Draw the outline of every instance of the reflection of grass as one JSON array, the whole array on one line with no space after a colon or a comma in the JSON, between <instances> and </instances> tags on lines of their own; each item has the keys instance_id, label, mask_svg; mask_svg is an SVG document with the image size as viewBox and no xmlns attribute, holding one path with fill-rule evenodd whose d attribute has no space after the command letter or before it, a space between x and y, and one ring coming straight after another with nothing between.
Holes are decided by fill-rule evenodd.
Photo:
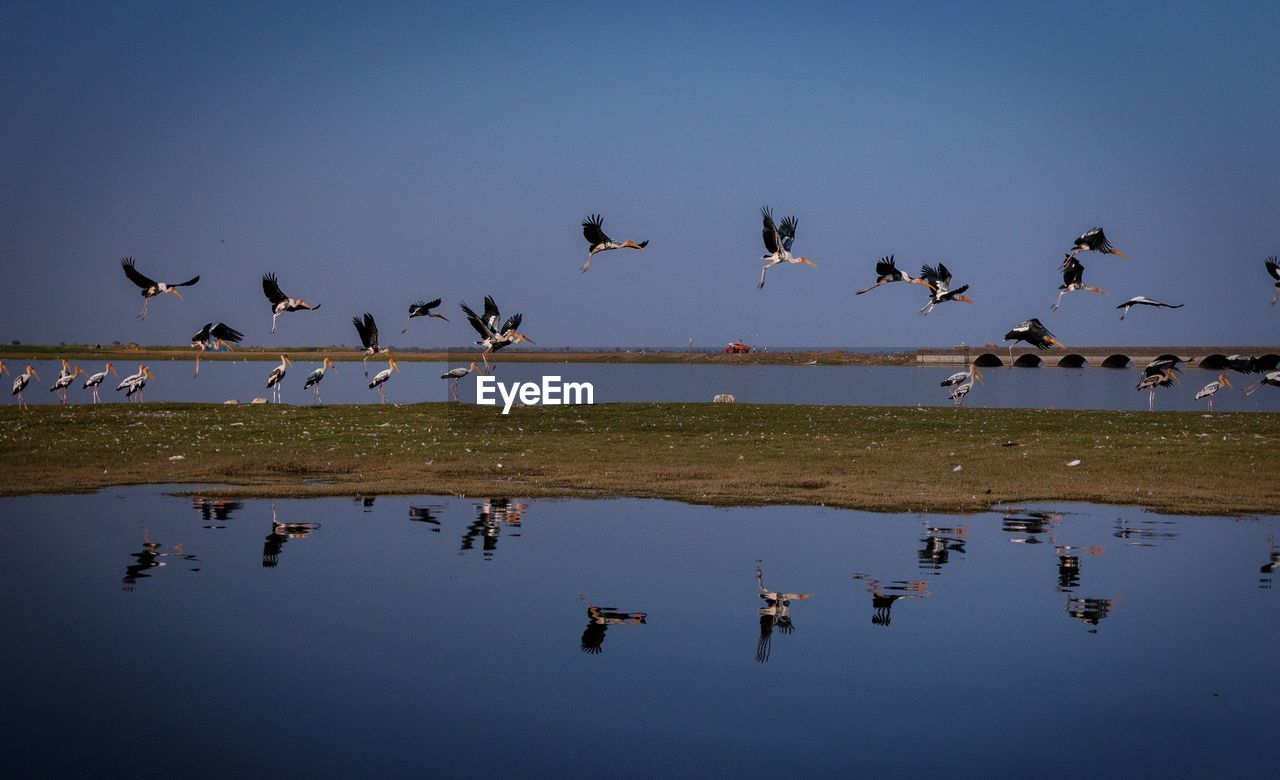
<instances>
[{"instance_id":1,"label":"reflection of grass","mask_svg":"<svg viewBox=\"0 0 1280 780\"><path fill-rule=\"evenodd\" d=\"M879 510L977 510L1004 501L1063 500L1141 504L1165 510L1208 513L1275 512L1280 500L1280 414L1228 414L842 407L765 405L613 404L590 407L515 408L508 417L495 408L436 403L391 408L368 405L313 407L170 404L34 407L23 414L10 405L0 410L0 494L80 490L118 484L212 482L236 485L228 494L286 496L396 493L543 496L646 496L716 504L817 503Z\"/></svg>"}]
</instances>

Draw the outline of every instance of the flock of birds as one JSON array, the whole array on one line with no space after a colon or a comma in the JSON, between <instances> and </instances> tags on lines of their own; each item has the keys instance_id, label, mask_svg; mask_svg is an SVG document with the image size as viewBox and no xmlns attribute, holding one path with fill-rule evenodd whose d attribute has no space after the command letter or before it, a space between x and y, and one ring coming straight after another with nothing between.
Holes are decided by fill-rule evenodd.
<instances>
[{"instance_id":1,"label":"flock of birds","mask_svg":"<svg viewBox=\"0 0 1280 780\"><path fill-rule=\"evenodd\" d=\"M460 308L479 336L483 369L475 361L442 374L441 379L448 380L451 398L457 399L457 384L471 373L493 371L489 356L510 345L533 341L519 331L523 314L517 313L503 321L493 296L485 296L482 314L460 301ZM953 301L975 303L965 294L970 285L952 286L953 273L943 264L923 265L917 277L897 268L893 254L877 261L875 284L855 292L859 296L884 285L900 282L925 286L929 295L918 313L926 317L936 306ZM1060 264L1064 280L1050 309L1057 312L1066 294L1083 291L1109 295L1104 289L1083 284L1084 267L1076 255L1087 252L1129 257L1111 244L1102 227L1095 227L1078 236ZM793 214L775 222L770 207L761 208L763 242L766 252L757 288L763 288L769 268L784 264L817 266L812 260L792 253L799 221ZM385 385L399 369L389 349L380 345L378 328L372 313L352 318L362 348L364 373L368 377L368 359L387 355L387 367L373 375L367 387L378 390L381 402L386 403ZM121 259L122 272L140 289L144 304L137 317L145 321L151 300L166 293L182 299L181 287L192 287L200 281L199 275L178 283L159 282L139 272L132 257ZM229 351L243 340L244 334L224 323L209 322L191 337L191 347L196 349L195 376L199 377L201 355L207 351ZM650 241L615 241L603 231L603 218L595 213L581 223L589 251L581 272L588 271L596 254L617 249L644 251ZM320 310L321 305L285 295L274 272L262 275L262 290L272 310L271 334L277 331L279 316L288 312ZM99 388L109 373L120 376L111 363L92 375L62 359L62 370L50 389L58 394L65 405L69 388L79 376L86 376L83 388L91 390L93 403L99 403ZM1154 408L1154 390L1179 382L1179 359L1171 355L1159 358L1144 368L1137 389L1150 391L1149 409ZM1015 326L1005 334L1011 361L1013 348L1019 341L1041 350L1054 346L1065 347L1036 317ZM976 364L949 377L940 384L950 389L947 396L959 406L983 375ZM155 375L142 363L134 374L122 378L116 388L129 400L141 400L144 387ZM433 317L448 321L438 310L443 298L412 303L402 333L406 333L414 318ZM1133 307L1180 309L1184 304L1168 304L1138 294L1117 306L1122 321ZM328 357L304 379L304 389L311 389L315 402L320 403L320 385L329 370L338 368ZM271 369L265 385L279 402L281 385L293 360L283 353L280 364ZM12 392L23 409L26 405L23 394L30 382L40 376L29 364L13 381ZM1211 411L1215 393L1230 383L1224 373L1197 393L1196 400L1206 398ZM1263 262L1274 283L1273 307L1280 298L1280 264L1273 255ZM1229 356L1229 367L1248 374L1260 371L1256 361L1243 356ZM1263 385L1280 386L1280 371L1270 371L1257 383L1243 389L1249 395ZM8 366L0 359L0 376L9 374Z\"/></svg>"}]
</instances>

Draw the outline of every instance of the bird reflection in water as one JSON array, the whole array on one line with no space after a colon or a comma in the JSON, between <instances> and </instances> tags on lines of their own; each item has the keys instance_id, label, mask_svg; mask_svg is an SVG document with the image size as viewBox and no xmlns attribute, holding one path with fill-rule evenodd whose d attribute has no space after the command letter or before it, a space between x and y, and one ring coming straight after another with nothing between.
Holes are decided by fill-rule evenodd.
<instances>
[{"instance_id":1,"label":"bird reflection in water","mask_svg":"<svg viewBox=\"0 0 1280 780\"><path fill-rule=\"evenodd\" d=\"M504 498L485 499L484 504L476 505L477 519L468 526L461 540L460 552L472 551L476 538L482 538L483 557L486 561L492 559L502 527L519 528L523 514L529 505ZM512 537L520 534L512 533Z\"/></svg>"},{"instance_id":2,"label":"bird reflection in water","mask_svg":"<svg viewBox=\"0 0 1280 780\"><path fill-rule=\"evenodd\" d=\"M374 506L377 498L377 496L355 496L354 501L361 504L363 513L369 513Z\"/></svg>"},{"instance_id":3,"label":"bird reflection in water","mask_svg":"<svg viewBox=\"0 0 1280 780\"><path fill-rule=\"evenodd\" d=\"M936 527L926 527L924 537L920 540L924 548L918 551L919 569L930 571L936 576L950 559L951 552L964 554L967 531L962 525L956 528Z\"/></svg>"},{"instance_id":4,"label":"bird reflection in water","mask_svg":"<svg viewBox=\"0 0 1280 780\"><path fill-rule=\"evenodd\" d=\"M585 595L581 595L581 601L587 605L588 623L581 637L580 648L586 654L598 654L602 652L602 646L607 629L610 625L625 624L646 624L647 613L641 612L621 612L612 607L599 607L590 603Z\"/></svg>"},{"instance_id":5,"label":"bird reflection in water","mask_svg":"<svg viewBox=\"0 0 1280 780\"><path fill-rule=\"evenodd\" d=\"M243 507L243 502L201 495L192 496L192 505L200 514L206 529L221 529L226 527L226 523L231 517L233 513L238 511Z\"/></svg>"},{"instance_id":6,"label":"bird reflection in water","mask_svg":"<svg viewBox=\"0 0 1280 780\"><path fill-rule=\"evenodd\" d=\"M895 602L902 599L917 599L926 598L931 595L926 582L917 580L899 580L883 582L863 574L854 574L853 579L866 583L866 591L872 595L873 614L871 620L872 624L887 627L891 622L891 611Z\"/></svg>"},{"instance_id":7,"label":"bird reflection in water","mask_svg":"<svg viewBox=\"0 0 1280 780\"><path fill-rule=\"evenodd\" d=\"M1114 527L1114 537L1124 540L1128 546L1145 547L1154 547L1160 540L1172 540L1178 538L1179 534L1168 527L1175 526L1176 522L1172 520L1149 520L1129 521L1122 519L1116 519Z\"/></svg>"},{"instance_id":8,"label":"bird reflection in water","mask_svg":"<svg viewBox=\"0 0 1280 780\"><path fill-rule=\"evenodd\" d=\"M766 604L759 609L759 621L760 631L755 658L758 663L768 662L771 652L772 635L775 628L782 634L791 634L794 630L794 625L789 614L790 605L793 600L806 600L812 597L813 593L787 593L768 590L763 582L762 568L757 568L755 575L760 597Z\"/></svg>"},{"instance_id":9,"label":"bird reflection in water","mask_svg":"<svg viewBox=\"0 0 1280 780\"><path fill-rule=\"evenodd\" d=\"M149 537L149 532L143 528L143 549L131 555L135 562L126 567L126 572L122 579L122 589L131 593L139 580L152 577L148 570L166 565L165 558L177 557L184 561L196 564L190 570L194 572L200 571L200 561L196 556L184 553L182 544L174 544L170 552L163 552L163 544L152 542Z\"/></svg>"},{"instance_id":10,"label":"bird reflection in water","mask_svg":"<svg viewBox=\"0 0 1280 780\"><path fill-rule=\"evenodd\" d=\"M1105 547L1099 546L1083 547L1068 545L1055 545L1055 552L1058 562L1058 592L1067 593L1080 586L1081 555L1097 556L1103 553Z\"/></svg>"},{"instance_id":11,"label":"bird reflection in water","mask_svg":"<svg viewBox=\"0 0 1280 780\"><path fill-rule=\"evenodd\" d=\"M262 568L273 568L277 566L279 556L286 542L291 539L304 539L314 531L320 529L320 524L307 522L300 523L290 522L281 522L278 518L276 505L272 504L272 531L265 539L263 549Z\"/></svg>"},{"instance_id":12,"label":"bird reflection in water","mask_svg":"<svg viewBox=\"0 0 1280 780\"><path fill-rule=\"evenodd\" d=\"M1277 545L1274 535L1269 535L1268 539L1270 547L1269 561L1260 568L1261 576L1259 580L1259 589L1271 589L1273 579L1272 577L1273 573L1280 569L1280 546Z\"/></svg>"},{"instance_id":13,"label":"bird reflection in water","mask_svg":"<svg viewBox=\"0 0 1280 780\"><path fill-rule=\"evenodd\" d=\"M1003 516L1003 530L1007 533L1012 534L1010 541L1015 543L1030 544L1039 544L1043 542L1040 536L1052 533L1053 528L1061 522L1063 516L1062 512L1045 512L1038 511Z\"/></svg>"},{"instance_id":14,"label":"bird reflection in water","mask_svg":"<svg viewBox=\"0 0 1280 780\"><path fill-rule=\"evenodd\" d=\"M1089 633L1097 633L1096 627L1102 619L1107 618L1116 603L1115 599L1075 597L1069 596L1066 605L1067 613L1072 617L1080 620L1091 627Z\"/></svg>"},{"instance_id":15,"label":"bird reflection in water","mask_svg":"<svg viewBox=\"0 0 1280 780\"><path fill-rule=\"evenodd\" d=\"M409 506L409 517L411 521L429 524L431 532L436 533L441 533L441 522L437 516L440 513L447 507L443 504L432 504L434 505Z\"/></svg>"}]
</instances>

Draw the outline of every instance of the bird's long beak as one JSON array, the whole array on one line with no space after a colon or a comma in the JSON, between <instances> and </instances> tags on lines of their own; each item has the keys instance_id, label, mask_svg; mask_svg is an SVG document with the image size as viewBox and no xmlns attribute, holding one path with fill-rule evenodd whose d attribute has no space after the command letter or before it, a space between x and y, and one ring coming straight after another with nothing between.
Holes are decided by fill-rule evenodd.
<instances>
[{"instance_id":1,"label":"bird's long beak","mask_svg":"<svg viewBox=\"0 0 1280 780\"><path fill-rule=\"evenodd\" d=\"M1124 259L1129 259L1128 255L1118 250L1113 249L1111 253L1116 255Z\"/></svg>"},{"instance_id":2,"label":"bird's long beak","mask_svg":"<svg viewBox=\"0 0 1280 780\"><path fill-rule=\"evenodd\" d=\"M27 366L28 370L36 379L40 379L40 376L32 366Z\"/></svg>"},{"instance_id":3,"label":"bird's long beak","mask_svg":"<svg viewBox=\"0 0 1280 780\"><path fill-rule=\"evenodd\" d=\"M626 248L634 248L642 250L644 249L644 245L636 243L629 240L624 242L623 247Z\"/></svg>"},{"instance_id":4,"label":"bird's long beak","mask_svg":"<svg viewBox=\"0 0 1280 780\"><path fill-rule=\"evenodd\" d=\"M972 371L973 376L978 379L979 382L985 383L983 376L979 368L975 365Z\"/></svg>"},{"instance_id":5,"label":"bird's long beak","mask_svg":"<svg viewBox=\"0 0 1280 780\"><path fill-rule=\"evenodd\" d=\"M799 262L806 264L813 267L817 267L814 262L806 258L799 258Z\"/></svg>"},{"instance_id":6,"label":"bird's long beak","mask_svg":"<svg viewBox=\"0 0 1280 780\"><path fill-rule=\"evenodd\" d=\"M973 300L967 297L962 295L957 295L959 296L955 296L953 300L960 301L972 304L975 302Z\"/></svg>"},{"instance_id":7,"label":"bird's long beak","mask_svg":"<svg viewBox=\"0 0 1280 780\"><path fill-rule=\"evenodd\" d=\"M178 297L182 299L183 297L179 289L175 287L170 287L172 288L168 288L167 292L171 293Z\"/></svg>"},{"instance_id":8,"label":"bird's long beak","mask_svg":"<svg viewBox=\"0 0 1280 780\"><path fill-rule=\"evenodd\" d=\"M1052 336L1049 336L1045 338L1047 341L1060 347L1065 349L1068 347L1059 340Z\"/></svg>"},{"instance_id":9,"label":"bird's long beak","mask_svg":"<svg viewBox=\"0 0 1280 780\"><path fill-rule=\"evenodd\" d=\"M446 317L442 314L437 313L433 313L428 316L436 317L441 319L447 322L449 321L447 317Z\"/></svg>"},{"instance_id":10,"label":"bird's long beak","mask_svg":"<svg viewBox=\"0 0 1280 780\"><path fill-rule=\"evenodd\" d=\"M1220 378L1228 387L1233 387L1228 377L1223 373Z\"/></svg>"},{"instance_id":11,"label":"bird's long beak","mask_svg":"<svg viewBox=\"0 0 1280 780\"><path fill-rule=\"evenodd\" d=\"M231 351L232 349L231 345L221 339L217 339L216 343L218 347L224 348L228 351Z\"/></svg>"},{"instance_id":12,"label":"bird's long beak","mask_svg":"<svg viewBox=\"0 0 1280 780\"><path fill-rule=\"evenodd\" d=\"M395 372L399 373L398 363L393 358L389 360L390 365Z\"/></svg>"},{"instance_id":13,"label":"bird's long beak","mask_svg":"<svg viewBox=\"0 0 1280 780\"><path fill-rule=\"evenodd\" d=\"M1177 373L1169 370L1168 374L1174 381L1179 382L1181 381Z\"/></svg>"},{"instance_id":14,"label":"bird's long beak","mask_svg":"<svg viewBox=\"0 0 1280 780\"><path fill-rule=\"evenodd\" d=\"M1099 288L1088 288L1095 292L1109 296L1109 294L1106 290Z\"/></svg>"},{"instance_id":15,"label":"bird's long beak","mask_svg":"<svg viewBox=\"0 0 1280 780\"><path fill-rule=\"evenodd\" d=\"M147 377L154 381L155 381L155 376L149 368L144 368L144 372Z\"/></svg>"},{"instance_id":16,"label":"bird's long beak","mask_svg":"<svg viewBox=\"0 0 1280 780\"><path fill-rule=\"evenodd\" d=\"M118 377L118 372L111 363L107 363L107 370L114 375Z\"/></svg>"},{"instance_id":17,"label":"bird's long beak","mask_svg":"<svg viewBox=\"0 0 1280 780\"><path fill-rule=\"evenodd\" d=\"M525 341L531 344L535 344L534 341L521 334L517 333L516 332L515 337L520 341Z\"/></svg>"}]
</instances>

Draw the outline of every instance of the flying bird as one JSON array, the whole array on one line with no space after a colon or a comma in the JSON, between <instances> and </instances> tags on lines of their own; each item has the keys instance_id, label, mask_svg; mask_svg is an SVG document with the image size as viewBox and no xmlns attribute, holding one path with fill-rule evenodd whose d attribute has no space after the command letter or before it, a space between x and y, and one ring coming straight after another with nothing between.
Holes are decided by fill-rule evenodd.
<instances>
[{"instance_id":1,"label":"flying bird","mask_svg":"<svg viewBox=\"0 0 1280 780\"><path fill-rule=\"evenodd\" d=\"M154 375L149 368L140 363L137 372L123 378L116 388L117 391L125 390L126 400L132 400L136 394L139 402L143 400L142 391L145 387L149 379L154 380Z\"/></svg>"},{"instance_id":2,"label":"flying bird","mask_svg":"<svg viewBox=\"0 0 1280 780\"><path fill-rule=\"evenodd\" d=\"M1051 311L1058 311L1064 295L1076 291L1090 291L1106 295L1110 294L1100 288L1083 285L1083 278L1084 266L1072 255L1068 253L1065 257L1061 266L1063 274L1063 284L1058 288L1060 291L1056 301L1051 307Z\"/></svg>"},{"instance_id":3,"label":"flying bird","mask_svg":"<svg viewBox=\"0 0 1280 780\"><path fill-rule=\"evenodd\" d=\"M499 329L497 324L500 320L500 313L492 296L485 296L484 317L479 316L462 301L460 305L469 322L482 338L475 343L484 347L482 358L487 372L489 368L488 354L519 342L535 343L517 331L522 321L522 313L513 314Z\"/></svg>"},{"instance_id":4,"label":"flying bird","mask_svg":"<svg viewBox=\"0 0 1280 780\"><path fill-rule=\"evenodd\" d=\"M441 305L442 299L437 298L429 302L423 301L414 302L409 308L409 314L405 326L402 330L402 334L406 332L412 319L418 317L433 317L441 319L447 322L450 321L444 315L433 310Z\"/></svg>"},{"instance_id":5,"label":"flying bird","mask_svg":"<svg viewBox=\"0 0 1280 780\"><path fill-rule=\"evenodd\" d=\"M762 236L767 253L760 258L767 261L763 268L757 288L764 288L767 271L770 267L784 263L805 264L816 267L816 264L806 258L791 255L791 248L795 238L798 221L795 216L789 216L783 219L780 226L775 224L769 206L764 206L761 210L763 227Z\"/></svg>"},{"instance_id":6,"label":"flying bird","mask_svg":"<svg viewBox=\"0 0 1280 780\"><path fill-rule=\"evenodd\" d=\"M1218 379L1207 384L1195 395L1195 400L1199 400L1202 398L1207 398L1207 404L1209 412L1213 410L1213 399L1217 392L1224 386L1233 387L1225 374L1220 374Z\"/></svg>"},{"instance_id":7,"label":"flying bird","mask_svg":"<svg viewBox=\"0 0 1280 780\"><path fill-rule=\"evenodd\" d=\"M1061 342L1036 318L1032 318L1019 324L1004 335L1004 340L1011 341L1009 348L1009 356L1012 364L1012 353L1013 346L1020 340L1040 350L1048 349L1052 344L1063 348L1067 346Z\"/></svg>"},{"instance_id":8,"label":"flying bird","mask_svg":"<svg viewBox=\"0 0 1280 780\"><path fill-rule=\"evenodd\" d=\"M440 378L450 380L449 387L450 396L454 401L458 400L457 387L460 381L467 376L477 370L478 364L473 361L468 368L458 367L451 369L440 376Z\"/></svg>"},{"instance_id":9,"label":"flying bird","mask_svg":"<svg viewBox=\"0 0 1280 780\"><path fill-rule=\"evenodd\" d=\"M367 360L376 355L389 354L390 350L379 346L378 328L372 315L366 312L363 316L363 321L358 317L353 317L352 322L356 329L362 344L364 357L363 361L364 369L364 375L368 377Z\"/></svg>"},{"instance_id":10,"label":"flying bird","mask_svg":"<svg viewBox=\"0 0 1280 780\"><path fill-rule=\"evenodd\" d=\"M32 378L39 379L40 377L32 365L27 365L23 373L15 377L12 384L12 390L11 395L17 396L20 408L26 408L26 403L24 399L24 390L29 384Z\"/></svg>"},{"instance_id":11,"label":"flying bird","mask_svg":"<svg viewBox=\"0 0 1280 780\"><path fill-rule=\"evenodd\" d=\"M118 373L111 363L107 362L103 370L87 377L82 389L91 389L92 393L92 401L95 405L100 402L99 393L99 387L105 379L108 374L113 374L119 377Z\"/></svg>"},{"instance_id":12,"label":"flying bird","mask_svg":"<svg viewBox=\"0 0 1280 780\"><path fill-rule=\"evenodd\" d=\"M1260 381L1243 389L1246 395L1251 395L1264 385L1268 385L1276 387L1280 387L1280 371L1273 371L1264 375Z\"/></svg>"},{"instance_id":13,"label":"flying bird","mask_svg":"<svg viewBox=\"0 0 1280 780\"><path fill-rule=\"evenodd\" d=\"M1154 400L1156 389L1160 387L1171 387L1173 383L1180 380L1176 368L1170 368L1144 370L1143 375L1135 389L1140 390L1149 389L1149 411L1154 411Z\"/></svg>"},{"instance_id":14,"label":"flying bird","mask_svg":"<svg viewBox=\"0 0 1280 780\"><path fill-rule=\"evenodd\" d=\"M325 357L321 366L310 373L307 377L304 383L304 389L312 389L315 403L320 403L320 383L324 378L327 370L331 368L336 372L337 370L336 365L329 357Z\"/></svg>"},{"instance_id":15,"label":"flying bird","mask_svg":"<svg viewBox=\"0 0 1280 780\"><path fill-rule=\"evenodd\" d=\"M238 344L244 339L242 333L220 322L216 325L210 322L191 337L191 346L198 349L195 365L195 376L199 377L201 356L205 350L216 351L223 349L228 351L232 350L231 344Z\"/></svg>"},{"instance_id":16,"label":"flying bird","mask_svg":"<svg viewBox=\"0 0 1280 780\"><path fill-rule=\"evenodd\" d=\"M1074 255L1081 252L1096 251L1102 254L1114 254L1128 260L1128 255L1115 249L1107 238L1102 227L1094 227L1079 236L1074 243L1074 247L1069 254Z\"/></svg>"},{"instance_id":17,"label":"flying bird","mask_svg":"<svg viewBox=\"0 0 1280 780\"><path fill-rule=\"evenodd\" d=\"M304 300L291 298L284 294L278 284L277 278L274 273L263 274L262 283L264 294L271 304L273 313L271 333L275 333L279 314L301 310L318 310L322 304L311 305Z\"/></svg>"},{"instance_id":18,"label":"flying bird","mask_svg":"<svg viewBox=\"0 0 1280 780\"><path fill-rule=\"evenodd\" d=\"M583 233L590 246L587 259L581 270L585 273L589 269L593 256L599 252L623 248L635 249L643 251L649 242L648 240L637 243L632 241L616 242L609 238L603 231L602 227L603 221L601 215L595 214L582 222Z\"/></svg>"},{"instance_id":19,"label":"flying bird","mask_svg":"<svg viewBox=\"0 0 1280 780\"><path fill-rule=\"evenodd\" d=\"M950 290L952 275L943 263L938 263L936 267L927 265L922 266L920 277L921 282L930 289L930 300L917 312L923 316L927 316L935 306L948 301L959 301L973 304L973 300L961 294L969 289L969 284Z\"/></svg>"},{"instance_id":20,"label":"flying bird","mask_svg":"<svg viewBox=\"0 0 1280 780\"><path fill-rule=\"evenodd\" d=\"M1123 310L1121 315L1120 320L1124 320L1131 307L1142 305L1149 306L1156 308L1164 307L1173 309L1180 308L1186 304L1166 304L1140 295L1133 297L1116 307Z\"/></svg>"},{"instance_id":21,"label":"flying bird","mask_svg":"<svg viewBox=\"0 0 1280 780\"><path fill-rule=\"evenodd\" d=\"M198 275L184 282L173 284L157 282L142 274L136 269L135 262L131 257L126 257L120 261L126 277L141 289L141 293L144 298L144 304L140 313L137 318L145 321L150 300L160 294L172 294L181 299L182 295L178 288L195 284L201 279Z\"/></svg>"},{"instance_id":22,"label":"flying bird","mask_svg":"<svg viewBox=\"0 0 1280 780\"><path fill-rule=\"evenodd\" d=\"M379 372L373 377L368 386L371 390L375 388L379 391L380 397L380 403L384 404L387 402L384 385L390 379L393 372L399 373L398 364L394 357L388 358L388 367Z\"/></svg>"},{"instance_id":23,"label":"flying bird","mask_svg":"<svg viewBox=\"0 0 1280 780\"><path fill-rule=\"evenodd\" d=\"M870 291L882 285L897 282L905 282L915 284L926 284L923 279L916 278L897 268L895 264L894 254L879 260L876 265L877 278L875 283L869 287L859 290L855 294L860 295Z\"/></svg>"},{"instance_id":24,"label":"flying bird","mask_svg":"<svg viewBox=\"0 0 1280 780\"><path fill-rule=\"evenodd\" d=\"M281 384L287 372L287 369L292 365L292 361L287 354L281 354L281 363L273 368L268 377L266 387L273 390L273 399L276 403L280 403L282 399L281 390Z\"/></svg>"},{"instance_id":25,"label":"flying bird","mask_svg":"<svg viewBox=\"0 0 1280 780\"><path fill-rule=\"evenodd\" d=\"M1264 262L1268 273L1275 281L1275 293L1271 302L1271 306L1275 306L1280 298L1280 263L1277 262L1276 256L1270 256Z\"/></svg>"}]
</instances>

